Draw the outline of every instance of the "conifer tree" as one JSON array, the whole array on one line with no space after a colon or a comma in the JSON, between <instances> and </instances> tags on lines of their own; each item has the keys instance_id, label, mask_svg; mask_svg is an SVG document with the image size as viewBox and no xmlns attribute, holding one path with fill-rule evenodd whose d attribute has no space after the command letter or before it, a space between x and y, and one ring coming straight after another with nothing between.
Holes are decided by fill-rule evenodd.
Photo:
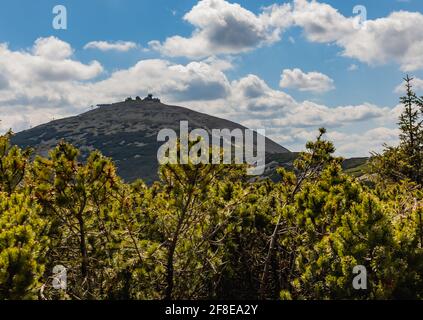
<instances>
[{"instance_id":1,"label":"conifer tree","mask_svg":"<svg viewBox=\"0 0 423 320\"><path fill-rule=\"evenodd\" d=\"M399 128L401 131L400 136L401 146L408 160L408 168L409 172L408 174L412 180L421 185L423 176L422 172L423 160L422 156L423 146L423 120L422 113L423 101L415 93L412 89L412 79L408 75L405 79L406 94L400 99L402 104L404 105L404 110L399 119Z\"/></svg>"},{"instance_id":2,"label":"conifer tree","mask_svg":"<svg viewBox=\"0 0 423 320\"><path fill-rule=\"evenodd\" d=\"M69 294L76 298L100 298L105 292L104 284L108 277L112 275L108 270L112 271L113 252L117 250L116 246L119 240L114 237L113 205L114 195L120 183L115 173L115 169L112 163L97 152L91 154L84 165L78 161L79 150L62 141L57 147L50 152L50 158L37 157L34 163L30 183L31 189L38 202L43 208L42 214L51 224L48 234L52 241L49 253L49 271L56 265L64 265L67 269Z\"/></svg>"},{"instance_id":3,"label":"conifer tree","mask_svg":"<svg viewBox=\"0 0 423 320\"><path fill-rule=\"evenodd\" d=\"M201 297L205 284L204 278L216 273L222 264L221 256L222 252L222 247L213 243L226 224L227 219L236 208L235 202L240 200L232 200L222 204L218 192L221 181L235 181L241 179L245 169L241 166L216 164L212 164L213 150L208 150L208 159L207 163L192 164L191 157L187 159L188 164L167 164L160 167L160 177L163 185L161 193L161 201L155 202L156 211L162 213L157 217L165 240L164 245L166 249L164 299ZM178 144L178 158L183 156L183 147ZM220 153L221 158L224 153Z\"/></svg>"},{"instance_id":4,"label":"conifer tree","mask_svg":"<svg viewBox=\"0 0 423 320\"><path fill-rule=\"evenodd\" d=\"M41 278L43 274L48 240L43 234L46 224L38 215L41 209L28 195L22 183L28 167L29 151L23 151L19 148L11 145L10 140L13 133L9 132L0 137L0 299L33 299L37 297Z\"/></svg>"},{"instance_id":5,"label":"conifer tree","mask_svg":"<svg viewBox=\"0 0 423 320\"><path fill-rule=\"evenodd\" d=\"M382 179L388 179L394 182L399 182L402 180L408 179L416 183L421 185L423 181L423 99L417 96L412 87L412 78L408 76L404 78L406 91L404 96L399 99L404 108L399 118L399 127L400 133L399 137L400 141L399 147L385 146L385 150L381 155L374 152L370 163L372 172L382 177Z\"/></svg>"},{"instance_id":6,"label":"conifer tree","mask_svg":"<svg viewBox=\"0 0 423 320\"><path fill-rule=\"evenodd\" d=\"M40 211L40 207L33 202L27 194L21 193L14 193L10 195L0 191L0 300L7 299L17 300L26 299L36 299L41 285L41 279L43 275L48 240L43 233L46 223L37 215Z\"/></svg>"},{"instance_id":7,"label":"conifer tree","mask_svg":"<svg viewBox=\"0 0 423 320\"><path fill-rule=\"evenodd\" d=\"M10 131L4 135L0 136L0 190L9 194L13 193L19 186L25 176L26 168L28 164L31 151L28 149L23 151L16 146L12 146L10 140L12 136L12 132Z\"/></svg>"},{"instance_id":8,"label":"conifer tree","mask_svg":"<svg viewBox=\"0 0 423 320\"><path fill-rule=\"evenodd\" d=\"M293 203L296 196L307 183L315 183L325 168L333 163L339 163L341 159L333 156L335 149L332 143L323 139L323 135L327 132L324 128L319 128L319 134L315 141L311 141L306 144L307 151L301 153L299 157L294 163L295 173L288 172L284 169L279 169L279 173L282 177L279 188L274 189L279 195L279 203L276 207L275 214L277 218L273 232L270 238L269 247L264 264L260 287L260 298L267 298L270 285L269 277L271 265L271 261L274 259L276 250L280 237L280 229L284 224L286 227L286 216L289 215L290 207ZM275 297L280 293L274 290L271 296Z\"/></svg>"}]
</instances>

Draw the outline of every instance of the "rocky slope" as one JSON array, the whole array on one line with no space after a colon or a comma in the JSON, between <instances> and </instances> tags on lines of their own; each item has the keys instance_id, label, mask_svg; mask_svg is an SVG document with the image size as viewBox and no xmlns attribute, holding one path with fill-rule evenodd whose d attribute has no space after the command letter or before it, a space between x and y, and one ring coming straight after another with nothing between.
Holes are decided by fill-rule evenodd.
<instances>
[{"instance_id":1,"label":"rocky slope","mask_svg":"<svg viewBox=\"0 0 423 320\"><path fill-rule=\"evenodd\" d=\"M162 142L157 142L157 133L164 128L170 128L179 133L179 123L184 120L188 121L190 128L204 128L210 133L212 129L222 129L226 128L232 130L236 128L245 129L245 127L233 122L190 110L182 107L166 105L155 99L146 99L144 100L133 100L106 105L100 105L96 109L77 116L53 121L48 123L16 134L12 142L22 147L33 147L37 153L45 156L50 149L63 139L77 146L81 151L83 159L94 149L100 150L104 155L113 159L117 165L119 174L127 181L132 181L138 178L142 178L147 182L151 182L157 179L157 151ZM288 150L271 140L266 138L266 152L271 155L278 154L290 154Z\"/></svg>"}]
</instances>

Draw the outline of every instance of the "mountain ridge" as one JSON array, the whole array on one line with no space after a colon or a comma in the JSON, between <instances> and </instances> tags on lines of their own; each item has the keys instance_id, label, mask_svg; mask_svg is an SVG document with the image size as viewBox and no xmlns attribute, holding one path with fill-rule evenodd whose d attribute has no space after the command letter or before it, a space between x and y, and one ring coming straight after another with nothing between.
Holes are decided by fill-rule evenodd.
<instances>
[{"instance_id":1,"label":"mountain ridge","mask_svg":"<svg viewBox=\"0 0 423 320\"><path fill-rule=\"evenodd\" d=\"M49 150L55 146L59 141L64 140L76 146L81 152L82 159L86 158L91 151L98 150L115 162L120 176L127 181L132 181L138 178L151 182L157 179L157 150L163 142L157 142L157 135L160 130L166 128L173 129L179 133L179 121L188 121L190 129L201 128L209 132L213 129L247 129L246 127L231 121L195 111L184 107L164 104L160 100L149 97L143 100L140 99L101 105L94 109L76 116L55 120L18 133L12 139L12 143L16 144L23 148L28 147L34 148L36 154L46 156ZM266 137L266 154L288 153L292 152Z\"/></svg>"}]
</instances>

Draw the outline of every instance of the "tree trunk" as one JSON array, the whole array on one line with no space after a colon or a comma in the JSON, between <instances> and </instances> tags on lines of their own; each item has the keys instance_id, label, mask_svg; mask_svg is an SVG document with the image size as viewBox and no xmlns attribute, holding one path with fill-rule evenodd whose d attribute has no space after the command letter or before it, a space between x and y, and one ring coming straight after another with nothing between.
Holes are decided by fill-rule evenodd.
<instances>
[{"instance_id":1,"label":"tree trunk","mask_svg":"<svg viewBox=\"0 0 423 320\"><path fill-rule=\"evenodd\" d=\"M81 272L82 278L87 280L89 284L88 273L88 257L86 243L86 238L84 222L81 214L78 215L78 220L80 232L80 243L81 263Z\"/></svg>"},{"instance_id":2,"label":"tree trunk","mask_svg":"<svg viewBox=\"0 0 423 320\"><path fill-rule=\"evenodd\" d=\"M173 263L175 250L176 248L177 238L175 237L172 242L169 248L167 263L167 268L166 266L167 271L166 278L166 282L167 284L165 294L165 300L170 300L172 299L172 295L174 284L174 279L173 281L174 275L174 270Z\"/></svg>"},{"instance_id":3,"label":"tree trunk","mask_svg":"<svg viewBox=\"0 0 423 320\"><path fill-rule=\"evenodd\" d=\"M168 252L167 263L166 267L167 271L166 278L166 282L167 284L165 292L165 300L171 300L172 298L173 289L174 285L174 256L179 236L180 231L184 220L185 214L183 213L178 222L177 228L175 232L174 236L170 244Z\"/></svg>"},{"instance_id":4,"label":"tree trunk","mask_svg":"<svg viewBox=\"0 0 423 320\"><path fill-rule=\"evenodd\" d=\"M278 220L275 226L274 231L271 237L269 248L264 267L264 269L260 285L260 298L265 300L266 296L266 292L268 287L268 282L270 266L274 252L275 248L280 225L282 217L282 211L279 215Z\"/></svg>"}]
</instances>

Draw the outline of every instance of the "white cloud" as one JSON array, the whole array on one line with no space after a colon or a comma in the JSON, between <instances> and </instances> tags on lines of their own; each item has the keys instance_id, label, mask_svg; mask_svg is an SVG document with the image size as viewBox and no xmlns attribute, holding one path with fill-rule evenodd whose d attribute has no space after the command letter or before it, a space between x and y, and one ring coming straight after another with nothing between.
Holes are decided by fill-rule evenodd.
<instances>
[{"instance_id":1,"label":"white cloud","mask_svg":"<svg viewBox=\"0 0 423 320\"><path fill-rule=\"evenodd\" d=\"M326 75L318 72L305 73L301 70L297 68L293 69L284 69L281 76L280 85L281 88L292 88L297 89L301 91L306 91L318 93L323 93L334 89L334 81Z\"/></svg>"},{"instance_id":2,"label":"white cloud","mask_svg":"<svg viewBox=\"0 0 423 320\"><path fill-rule=\"evenodd\" d=\"M0 44L0 55L2 58L0 61L0 68L3 72L3 76L8 77L11 86L15 80L19 86L28 85L32 85L38 81L42 83L48 81L56 81L86 80L94 78L104 70L99 62L94 61L89 64L85 64L71 59L72 50L69 44L53 37L37 39L31 52L19 51L11 51L6 44Z\"/></svg>"},{"instance_id":3,"label":"white cloud","mask_svg":"<svg viewBox=\"0 0 423 320\"><path fill-rule=\"evenodd\" d=\"M174 64L164 60L154 59L140 61L131 68L115 72L107 79L94 84L93 89L100 92L106 92L110 95L116 97L121 97L127 95L134 95L152 92L157 95L164 97L174 102L196 100L214 100L222 98L226 98L230 90L229 82L223 72L213 68L208 64L204 62L192 62L186 65Z\"/></svg>"},{"instance_id":4,"label":"white cloud","mask_svg":"<svg viewBox=\"0 0 423 320\"><path fill-rule=\"evenodd\" d=\"M344 34L349 34L354 31L354 22L352 18L346 18L335 9L329 5L313 1L309 2L306 0L294 0L294 7L292 12L295 25L302 27L307 37L310 41L323 43L330 42L336 42Z\"/></svg>"},{"instance_id":5,"label":"white cloud","mask_svg":"<svg viewBox=\"0 0 423 320\"><path fill-rule=\"evenodd\" d=\"M423 79L421 79L417 77L413 77L412 83L413 87L413 91L415 91L419 96L423 95ZM403 94L406 92L405 85L405 81L404 81L396 87L394 91L396 93Z\"/></svg>"},{"instance_id":6,"label":"white cloud","mask_svg":"<svg viewBox=\"0 0 423 320\"><path fill-rule=\"evenodd\" d=\"M63 60L70 57L73 53L71 46L67 43L55 37L50 37L46 38L40 38L36 40L32 50L34 55L54 60Z\"/></svg>"},{"instance_id":7,"label":"white cloud","mask_svg":"<svg viewBox=\"0 0 423 320\"><path fill-rule=\"evenodd\" d=\"M309 101L298 102L289 95L281 91L272 89L261 79L254 75L250 75L232 83L232 88L231 103L238 112L244 113L243 118L262 119L266 121L266 127L295 127L300 128L317 126L336 127L343 127L345 124L385 117L391 111L387 108L382 108L372 104L366 103L354 106L347 106L329 107Z\"/></svg>"},{"instance_id":8,"label":"white cloud","mask_svg":"<svg viewBox=\"0 0 423 320\"><path fill-rule=\"evenodd\" d=\"M0 102L1 117L0 130L4 131L10 127L17 131L57 118L77 114L85 111L93 104L121 101L127 96L144 95L151 92L160 97L165 103L182 105L195 110L236 121L254 128L265 128L268 135L289 148L300 150L308 139L314 136L317 129L322 126L328 127L330 131L345 135L345 139L340 136L335 140L344 143L348 137L349 130L362 126L362 136L374 128L388 128L395 125L394 110L380 107L368 103L352 106L329 107L308 101L298 101L283 91L270 88L265 81L254 75L250 75L230 82L223 71L231 67L231 62L212 58L203 61L178 64L161 59L141 60L132 67L113 72L106 79L98 80L94 78L103 70L98 63L84 64L78 61L70 59L70 55L63 55L61 59L51 60L36 54L34 47L30 52L13 51L3 44L0 48L0 72L2 79ZM351 142L350 147L341 149L344 155L366 154L366 147L359 148ZM50 68L57 68L62 71L60 77L57 70L46 73ZM368 143L374 140L374 136L369 134Z\"/></svg>"},{"instance_id":9,"label":"white cloud","mask_svg":"<svg viewBox=\"0 0 423 320\"><path fill-rule=\"evenodd\" d=\"M75 114L80 106L85 106L83 94L87 81L95 78L103 72L103 68L100 63L96 61L86 64L72 59L73 50L69 44L54 37L37 39L31 49L26 51L13 51L5 44L0 44L0 88L1 94L0 98L1 130L3 131L11 127L16 131L27 128L31 125L36 125L49 120L54 114L58 117Z\"/></svg>"},{"instance_id":10,"label":"white cloud","mask_svg":"<svg viewBox=\"0 0 423 320\"><path fill-rule=\"evenodd\" d=\"M390 111L390 110L367 103L351 106L340 106L331 108L308 101L306 101L297 104L296 107L283 118L273 120L276 125L287 125L299 127L319 126L332 127L341 127L346 124L356 122L365 121L376 118L382 117Z\"/></svg>"},{"instance_id":11,"label":"white cloud","mask_svg":"<svg viewBox=\"0 0 423 320\"><path fill-rule=\"evenodd\" d=\"M275 42L279 40L283 30L291 24L290 4L278 5L274 5L266 8L258 15L242 7L238 4L233 4L223 0L201 0L184 16L184 20L195 26L195 30L189 38L178 36L174 36L167 39L162 43L158 41L151 41L150 46L154 49L160 51L163 55L170 56L183 56L193 58L201 58L218 54L231 54L243 52L250 50L256 47Z\"/></svg>"},{"instance_id":12,"label":"white cloud","mask_svg":"<svg viewBox=\"0 0 423 320\"><path fill-rule=\"evenodd\" d=\"M354 71L358 70L358 66L356 64L352 64L348 67L348 71Z\"/></svg>"},{"instance_id":13,"label":"white cloud","mask_svg":"<svg viewBox=\"0 0 423 320\"><path fill-rule=\"evenodd\" d=\"M380 151L384 142L395 144L397 136L392 135L395 129L398 114L402 107L398 106L393 109L386 107L381 107L368 103L353 105L330 107L322 105L309 101L298 101L282 91L272 89L261 79L253 74L232 82L232 93L230 99L226 100L226 105L232 107L219 111L220 115L253 128L265 128L268 136L278 142L292 150L302 150L306 141L314 138L319 127L325 126L331 133L330 137L334 142L340 156L368 156L370 151ZM198 108L196 104L191 103L191 107ZM386 137L383 133L389 133Z\"/></svg>"},{"instance_id":14,"label":"white cloud","mask_svg":"<svg viewBox=\"0 0 423 320\"><path fill-rule=\"evenodd\" d=\"M227 59L222 59L216 57L216 56L212 56L208 58L203 60L203 61L209 65L214 69L222 71L225 71L230 70L234 68L233 59L230 57L225 58Z\"/></svg>"},{"instance_id":15,"label":"white cloud","mask_svg":"<svg viewBox=\"0 0 423 320\"><path fill-rule=\"evenodd\" d=\"M313 0L294 0L293 5L287 3L264 8L261 13L256 14L242 7L238 4L230 3L224 0L201 0L184 16L184 20L193 25L195 29L190 37L176 35L166 39L162 43L156 40L149 43L150 47L167 56L183 56L191 58L204 58L212 55L240 53L279 41L283 32L293 26L301 27L309 41L323 43L333 43L342 48L342 55L372 65L395 63L399 64L402 71L411 71L418 70L423 68L423 14L418 12L396 11L387 16L373 20L369 19L363 23L361 27L357 27L360 17L347 17L343 15L330 5Z\"/></svg>"},{"instance_id":16,"label":"white cloud","mask_svg":"<svg viewBox=\"0 0 423 320\"><path fill-rule=\"evenodd\" d=\"M333 141L337 149L337 154L345 156L348 155L351 157L369 156L371 152L380 152L384 149L384 144L391 145L396 145L398 142L399 130L385 127L377 127L361 133L348 133L336 131L329 131L327 137L329 139ZM368 150L367 154L363 153L363 150Z\"/></svg>"},{"instance_id":17,"label":"white cloud","mask_svg":"<svg viewBox=\"0 0 423 320\"><path fill-rule=\"evenodd\" d=\"M335 43L343 49L342 55L357 59L368 64L375 65L384 64L392 62L398 63L403 71L411 71L423 68L423 61L421 57L423 53L423 15L418 12L411 12L401 11L391 13L388 17L365 21L362 28L355 28L358 17L345 17L330 5L308 0L295 0L293 14L296 25L302 27L306 36L310 41L324 43Z\"/></svg>"},{"instance_id":18,"label":"white cloud","mask_svg":"<svg viewBox=\"0 0 423 320\"><path fill-rule=\"evenodd\" d=\"M7 78L6 78L4 74L0 73L0 91L8 88L9 86L9 82Z\"/></svg>"},{"instance_id":19,"label":"white cloud","mask_svg":"<svg viewBox=\"0 0 423 320\"><path fill-rule=\"evenodd\" d=\"M194 62L184 65L176 64L163 60L142 60L130 68L116 71L103 80L94 80L103 70L102 66L96 61L86 64L71 59L69 53L73 51L67 43L48 38L37 40L33 48L28 51L14 51L8 48L6 44L0 44L0 116L2 120L0 130L4 131L10 127L17 131L51 120L53 116L57 118L76 114L87 110L88 106L97 104L123 100L126 96L145 95L150 92L160 96L166 101L177 103L181 101L201 100L206 102L226 98L230 93L230 84L222 70L226 70L232 67L231 62L224 60L211 58L203 62ZM52 60L45 56L51 56L50 51L45 49L53 46L49 41L69 49L67 55L57 56Z\"/></svg>"},{"instance_id":20,"label":"white cloud","mask_svg":"<svg viewBox=\"0 0 423 320\"><path fill-rule=\"evenodd\" d=\"M110 42L104 41L94 41L87 43L84 47L84 49L97 49L101 51L113 51L124 52L137 48L137 44L133 42L125 41Z\"/></svg>"},{"instance_id":21,"label":"white cloud","mask_svg":"<svg viewBox=\"0 0 423 320\"><path fill-rule=\"evenodd\" d=\"M12 128L14 132L18 132L30 128L39 124L51 121L51 120L73 115L75 113L70 109L67 110L61 107L53 108L43 108L40 106L35 107L29 106L14 106L10 107L0 106L1 113L0 120L0 133L6 132L8 130Z\"/></svg>"},{"instance_id":22,"label":"white cloud","mask_svg":"<svg viewBox=\"0 0 423 320\"><path fill-rule=\"evenodd\" d=\"M294 0L294 4L274 5L263 9L261 13L256 14L236 4L230 3L224 0L201 0L184 16L184 20L193 25L195 29L190 37L176 35L166 39L163 43L156 40L149 43L150 47L167 56L183 56L191 58L201 58L221 54L234 54L247 51L279 41L283 32L294 25L302 28L307 39L313 42L326 43L333 43L342 48L342 55L372 65L395 63L399 64L402 71L411 71L418 70L423 68L423 14L418 12L396 11L387 16L373 20L369 19L363 23L362 27L358 27L359 17L347 17L343 15L330 5L312 0Z\"/></svg>"}]
</instances>

